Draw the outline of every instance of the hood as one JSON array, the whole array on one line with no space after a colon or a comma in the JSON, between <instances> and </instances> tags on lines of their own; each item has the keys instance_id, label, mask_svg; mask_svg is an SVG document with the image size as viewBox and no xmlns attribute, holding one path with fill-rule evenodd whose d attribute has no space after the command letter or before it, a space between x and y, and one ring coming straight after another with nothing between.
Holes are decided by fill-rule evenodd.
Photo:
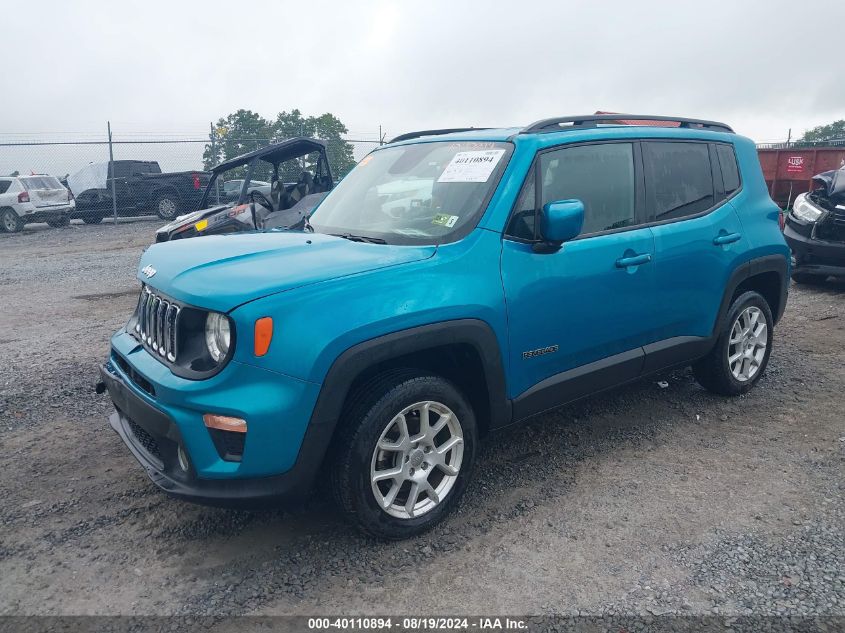
<instances>
[{"instance_id":1,"label":"hood","mask_svg":"<svg viewBox=\"0 0 845 633\"><path fill-rule=\"evenodd\" d=\"M362 243L328 235L297 232L271 232L211 236L154 244L145 251L139 264L138 279L174 299L203 308L226 312L241 304L271 294L331 279L430 258L436 250L436 246L400 246Z\"/></svg>"},{"instance_id":2,"label":"hood","mask_svg":"<svg viewBox=\"0 0 845 633\"><path fill-rule=\"evenodd\" d=\"M829 198L837 198L836 202L845 202L845 166L839 169L820 173L813 177L813 181L820 186L824 195Z\"/></svg>"}]
</instances>

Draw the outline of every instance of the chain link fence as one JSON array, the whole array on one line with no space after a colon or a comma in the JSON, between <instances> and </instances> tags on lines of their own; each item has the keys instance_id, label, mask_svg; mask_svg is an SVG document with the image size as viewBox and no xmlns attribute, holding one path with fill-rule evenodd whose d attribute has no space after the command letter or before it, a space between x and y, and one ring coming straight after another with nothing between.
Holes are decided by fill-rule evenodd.
<instances>
[{"instance_id":1,"label":"chain link fence","mask_svg":"<svg viewBox=\"0 0 845 633\"><path fill-rule=\"evenodd\" d=\"M0 134L0 176L47 174L55 176L66 183L68 177L93 164L107 164L111 161L156 161L162 173L206 170L221 160L222 154L214 146L222 141L212 129L210 134L204 136L196 134L165 134L147 133L121 134L116 130L108 128L105 134L50 135L36 134ZM356 162L380 144L380 131L364 133L350 133L339 139L327 139L327 155L335 179L342 178L351 166L347 157L351 154ZM284 139L257 138L239 139L226 138L226 146L237 146L239 155ZM145 214L145 210L136 210L133 215ZM121 201L117 199L115 207L123 208ZM77 197L82 192L74 191Z\"/></svg>"}]
</instances>

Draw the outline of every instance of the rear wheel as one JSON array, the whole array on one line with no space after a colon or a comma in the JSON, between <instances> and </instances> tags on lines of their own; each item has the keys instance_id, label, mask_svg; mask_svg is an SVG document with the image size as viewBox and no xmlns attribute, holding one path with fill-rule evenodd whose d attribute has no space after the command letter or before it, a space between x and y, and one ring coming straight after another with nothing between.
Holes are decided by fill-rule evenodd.
<instances>
[{"instance_id":1,"label":"rear wheel","mask_svg":"<svg viewBox=\"0 0 845 633\"><path fill-rule=\"evenodd\" d=\"M173 194L165 193L159 195L156 200L155 205L156 214L162 219L166 220L170 220L174 218L178 215L179 207L179 200Z\"/></svg>"},{"instance_id":2,"label":"rear wheel","mask_svg":"<svg viewBox=\"0 0 845 633\"><path fill-rule=\"evenodd\" d=\"M770 308L765 299L757 292L749 291L736 298L732 304L716 344L708 355L693 365L693 372L698 382L709 391L723 395L738 395L748 392L761 377L765 369L770 355L773 332L773 320Z\"/></svg>"},{"instance_id":3,"label":"rear wheel","mask_svg":"<svg viewBox=\"0 0 845 633\"><path fill-rule=\"evenodd\" d=\"M424 373L403 371L382 375L359 389L344 414L342 429L332 451L331 485L338 507L366 533L379 538L402 539L421 533L438 523L457 503L468 483L475 458L476 426L473 411L462 394L449 382L440 377Z\"/></svg>"},{"instance_id":4,"label":"rear wheel","mask_svg":"<svg viewBox=\"0 0 845 633\"><path fill-rule=\"evenodd\" d=\"M6 232L12 233L21 231L24 226L24 222L13 209L9 208L0 210L0 227Z\"/></svg>"}]
</instances>

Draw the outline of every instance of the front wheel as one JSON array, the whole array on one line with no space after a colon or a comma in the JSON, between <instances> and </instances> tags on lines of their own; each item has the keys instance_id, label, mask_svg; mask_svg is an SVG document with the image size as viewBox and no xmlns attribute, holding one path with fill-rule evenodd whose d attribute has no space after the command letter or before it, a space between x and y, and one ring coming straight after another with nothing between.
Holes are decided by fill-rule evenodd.
<instances>
[{"instance_id":1,"label":"front wheel","mask_svg":"<svg viewBox=\"0 0 845 633\"><path fill-rule=\"evenodd\" d=\"M354 396L341 421L343 425L333 449L331 484L339 508L365 533L379 538L400 539L416 535L434 526L454 507L466 488L474 464L476 447L476 424L473 411L463 395L448 381L438 376L417 372L395 372L381 376L362 387Z\"/></svg>"},{"instance_id":2,"label":"front wheel","mask_svg":"<svg viewBox=\"0 0 845 633\"><path fill-rule=\"evenodd\" d=\"M742 294L734 300L729 310L723 326L715 345L708 355L693 365L693 372L698 382L709 391L723 395L735 396L748 392L761 377L765 369L771 352L773 332L773 320L770 308L763 296L756 292L750 291Z\"/></svg>"}]
</instances>

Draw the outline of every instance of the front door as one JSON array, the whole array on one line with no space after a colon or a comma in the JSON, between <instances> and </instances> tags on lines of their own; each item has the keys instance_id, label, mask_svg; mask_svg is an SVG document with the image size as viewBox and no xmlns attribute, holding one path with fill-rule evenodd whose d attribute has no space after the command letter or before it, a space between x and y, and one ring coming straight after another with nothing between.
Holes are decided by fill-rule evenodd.
<instances>
[{"instance_id":1,"label":"front door","mask_svg":"<svg viewBox=\"0 0 845 633\"><path fill-rule=\"evenodd\" d=\"M504 239L501 267L508 314L510 345L510 396L515 399L544 382L553 384L561 374L579 368L600 369L604 360L609 372L620 382L638 376L642 362L642 345L649 339L653 308L651 298L654 289L653 240L650 228L640 226L642 202L636 143L616 142L572 146L540 153L520 195ZM535 247L537 210L550 201L579 198L586 208L582 234L553 253Z\"/></svg>"}]
</instances>

